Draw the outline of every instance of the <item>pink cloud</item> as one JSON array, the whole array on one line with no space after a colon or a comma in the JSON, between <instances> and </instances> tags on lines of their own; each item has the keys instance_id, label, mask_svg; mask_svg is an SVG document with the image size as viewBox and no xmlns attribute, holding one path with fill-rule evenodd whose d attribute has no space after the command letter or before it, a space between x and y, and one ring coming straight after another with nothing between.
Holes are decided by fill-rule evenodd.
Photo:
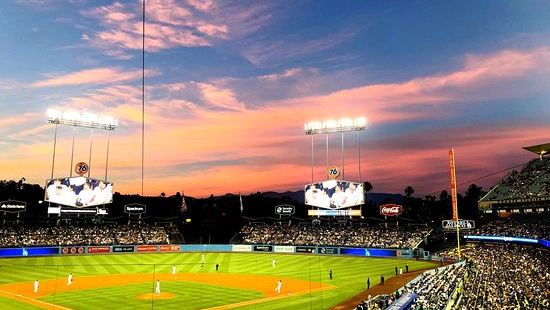
<instances>
[{"instance_id":1,"label":"pink cloud","mask_svg":"<svg viewBox=\"0 0 550 310\"><path fill-rule=\"evenodd\" d=\"M206 102L210 105L214 107L232 110L239 111L245 110L245 104L237 99L235 93L230 89L220 87L212 84L204 83L196 83L203 96Z\"/></svg>"},{"instance_id":2,"label":"pink cloud","mask_svg":"<svg viewBox=\"0 0 550 310\"><path fill-rule=\"evenodd\" d=\"M385 125L410 120L429 120L448 117L445 110L457 101L473 109L479 106L477 98L500 99L508 83L523 83L534 75L547 76L550 60L548 47L524 51L504 51L488 55L467 56L463 66L454 71L421 77L397 83L377 84L335 91L327 94L272 101L262 106L253 106L237 97L238 92L230 87L232 80L191 83L184 82L151 86L146 93L160 95L147 98L146 131L146 192L152 194L185 190L188 195L205 195L241 191L301 189L302 185L310 181L310 138L303 134L303 123L310 120L360 115L366 115L373 126L383 130ZM521 146L546 142L549 125L517 124L501 123L474 124L454 127L436 125L375 137L368 130L363 136L362 178L372 182L376 191L401 192L405 186L412 185L419 195L446 188L448 183L447 150L453 145L457 153L457 172L460 183L532 158ZM140 147L140 131L131 128L141 122L140 89L129 85L112 85L88 92L65 103L98 104L107 112L123 119L125 128L116 132L112 141L112 179L121 186L116 189L124 192L137 192L136 182L139 178L140 156L129 151ZM48 172L48 162L42 159L50 155L51 144L38 141L30 145L21 144L5 155L0 155L0 176L18 173L41 180ZM352 179L358 179L353 138L347 136L346 177ZM15 165L11 158L33 162L42 162L23 172L16 172L8 165ZM265 79L271 83L279 78L302 76L298 70L292 69ZM315 179L324 177L324 154L317 154ZM189 89L199 91L207 106L200 105L184 94ZM506 89L506 98L521 98L526 89ZM338 152L331 152L329 164L341 165ZM486 187L494 182L494 178L475 182ZM189 163L206 163L200 168L187 168ZM316 150L325 145L317 139ZM66 136L59 143L69 143ZM499 101L490 102L498 108Z\"/></svg>"},{"instance_id":3,"label":"pink cloud","mask_svg":"<svg viewBox=\"0 0 550 310\"><path fill-rule=\"evenodd\" d=\"M212 0L187 0L187 4L188 3L194 8L200 11L206 11L214 9L216 6L215 2Z\"/></svg>"},{"instance_id":4,"label":"pink cloud","mask_svg":"<svg viewBox=\"0 0 550 310\"><path fill-rule=\"evenodd\" d=\"M216 5L211 1L200 2L196 1L185 2L170 0L149 0L147 4L147 21L145 33L146 37L145 45L148 51L158 51L171 48L182 47L210 46L217 39L226 39L230 29L216 17ZM99 20L105 28L92 34L83 34L82 39L116 57L129 59L130 55L124 50L138 50L142 48L142 36L141 7L119 2L109 5L98 7L81 12L85 16Z\"/></svg>"},{"instance_id":5,"label":"pink cloud","mask_svg":"<svg viewBox=\"0 0 550 310\"><path fill-rule=\"evenodd\" d=\"M124 71L119 68L104 68L87 69L66 74L61 74L48 77L44 80L33 83L31 87L35 88L69 86L73 85L96 84L106 84L130 81L141 78L142 74L141 70ZM153 70L147 69L145 72L146 76L150 76L158 74Z\"/></svg>"}]
</instances>

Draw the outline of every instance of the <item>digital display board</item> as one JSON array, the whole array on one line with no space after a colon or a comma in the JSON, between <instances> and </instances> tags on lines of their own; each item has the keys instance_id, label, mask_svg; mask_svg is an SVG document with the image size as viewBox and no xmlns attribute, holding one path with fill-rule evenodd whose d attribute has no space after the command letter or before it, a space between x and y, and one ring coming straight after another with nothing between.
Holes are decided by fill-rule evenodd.
<instances>
[{"instance_id":1,"label":"digital display board","mask_svg":"<svg viewBox=\"0 0 550 310\"><path fill-rule=\"evenodd\" d=\"M326 209L342 209L364 204L364 193L363 184L354 182L339 180L329 180L321 182L305 185L305 204L308 205Z\"/></svg>"},{"instance_id":2,"label":"digital display board","mask_svg":"<svg viewBox=\"0 0 550 310\"><path fill-rule=\"evenodd\" d=\"M308 215L311 216L361 216L361 210L347 210L349 209L341 210L327 210L324 209L320 210L308 210Z\"/></svg>"},{"instance_id":3,"label":"digital display board","mask_svg":"<svg viewBox=\"0 0 550 310\"><path fill-rule=\"evenodd\" d=\"M29 256L55 255L59 254L59 247L32 247L30 248L0 248L0 257Z\"/></svg>"},{"instance_id":4,"label":"digital display board","mask_svg":"<svg viewBox=\"0 0 550 310\"><path fill-rule=\"evenodd\" d=\"M113 183L81 176L77 176L75 177L51 179L47 181L45 196L45 201L62 205L76 207L80 208L106 204L111 203L113 198Z\"/></svg>"}]
</instances>

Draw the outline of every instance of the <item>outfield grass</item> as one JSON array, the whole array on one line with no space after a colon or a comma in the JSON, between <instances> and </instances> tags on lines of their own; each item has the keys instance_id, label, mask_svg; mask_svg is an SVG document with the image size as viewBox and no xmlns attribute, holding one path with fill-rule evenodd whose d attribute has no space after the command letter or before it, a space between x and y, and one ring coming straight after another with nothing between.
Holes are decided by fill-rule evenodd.
<instances>
[{"instance_id":1,"label":"outfield grass","mask_svg":"<svg viewBox=\"0 0 550 310\"><path fill-rule=\"evenodd\" d=\"M384 274L387 279L395 274L394 270L395 266L404 268L407 263L410 270L430 268L435 265L428 262L383 258L303 255L220 253L205 253L205 265L201 268L201 253L173 253L168 254L135 254L35 257L0 260L0 285L21 282L28 282L30 288L34 279L66 279L68 273L73 272L75 282L84 276L119 274L152 274L170 274L172 264L176 265L178 273L215 273L215 263L220 265L219 274L238 274L263 275L279 278L293 278L333 285L335 289L316 292L240 307L242 309L327 309L355 295L364 289L367 277L371 277L371 286L378 284L380 275ZM117 287L106 287L59 293L40 298L40 300L74 309L200 309L262 298L261 292L185 281L163 281L162 292L174 293L175 298L165 300L140 300L135 297L143 293L151 293L155 284L151 282L130 284ZM0 297L0 309L37 309L32 306ZM277 259L276 268L272 267L271 258ZM329 280L329 270L333 270L333 280ZM277 286L274 279L273 290Z\"/></svg>"}]
</instances>

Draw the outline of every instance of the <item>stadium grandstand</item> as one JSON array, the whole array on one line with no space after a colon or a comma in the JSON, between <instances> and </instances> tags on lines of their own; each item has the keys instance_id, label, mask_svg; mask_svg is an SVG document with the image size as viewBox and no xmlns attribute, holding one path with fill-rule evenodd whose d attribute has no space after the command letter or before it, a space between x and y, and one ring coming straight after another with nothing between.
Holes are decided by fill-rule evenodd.
<instances>
[{"instance_id":1,"label":"stadium grandstand","mask_svg":"<svg viewBox=\"0 0 550 310\"><path fill-rule=\"evenodd\" d=\"M356 310L371 309L389 309L394 302L406 307L394 309L547 309L550 305L550 266L547 262L550 258L550 251L543 248L510 244L478 244L470 243L462 250L463 260L455 264L424 272L391 294L363 300L356 306ZM439 254L444 256L457 257L456 248Z\"/></svg>"},{"instance_id":2,"label":"stadium grandstand","mask_svg":"<svg viewBox=\"0 0 550 310\"><path fill-rule=\"evenodd\" d=\"M519 212L519 210L526 212L540 212L550 210L549 206L550 202L550 156L547 155L550 151L550 143L536 145L524 147L524 149L537 154L538 158L533 159L526 164L520 171L514 170L499 182L484 196L479 200L479 208L485 212L490 214L494 210L510 210L507 212Z\"/></svg>"},{"instance_id":3,"label":"stadium grandstand","mask_svg":"<svg viewBox=\"0 0 550 310\"><path fill-rule=\"evenodd\" d=\"M121 224L113 222L99 224L95 223L76 223L73 221L63 222L57 224L54 222L47 222L27 224L23 222L15 223L4 223L0 228L0 247L17 247L50 246L86 245L145 244L170 244L181 240L180 233L175 225L160 225L145 222L129 224Z\"/></svg>"},{"instance_id":4,"label":"stadium grandstand","mask_svg":"<svg viewBox=\"0 0 550 310\"><path fill-rule=\"evenodd\" d=\"M355 247L389 248L402 249L415 249L428 236L432 229L426 225L394 226L375 225L369 226L367 222L358 223L315 223L306 221L295 224L286 222L264 223L250 223L244 226L237 237L232 241L247 244L254 244L261 243L266 244L299 245L317 246L322 245L335 245Z\"/></svg>"}]
</instances>

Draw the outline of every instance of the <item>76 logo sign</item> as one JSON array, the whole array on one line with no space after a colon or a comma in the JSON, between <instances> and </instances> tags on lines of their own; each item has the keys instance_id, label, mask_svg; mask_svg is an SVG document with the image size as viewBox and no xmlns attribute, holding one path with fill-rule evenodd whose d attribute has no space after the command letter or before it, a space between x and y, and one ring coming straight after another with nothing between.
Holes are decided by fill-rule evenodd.
<instances>
[{"instance_id":1,"label":"76 logo sign","mask_svg":"<svg viewBox=\"0 0 550 310\"><path fill-rule=\"evenodd\" d=\"M328 168L328 175L329 179L336 179L340 174L340 169L338 167L334 166Z\"/></svg>"},{"instance_id":2,"label":"76 logo sign","mask_svg":"<svg viewBox=\"0 0 550 310\"><path fill-rule=\"evenodd\" d=\"M75 168L75 172L81 176L85 174L89 171L89 167L87 163L83 162L80 162L76 164Z\"/></svg>"}]
</instances>

